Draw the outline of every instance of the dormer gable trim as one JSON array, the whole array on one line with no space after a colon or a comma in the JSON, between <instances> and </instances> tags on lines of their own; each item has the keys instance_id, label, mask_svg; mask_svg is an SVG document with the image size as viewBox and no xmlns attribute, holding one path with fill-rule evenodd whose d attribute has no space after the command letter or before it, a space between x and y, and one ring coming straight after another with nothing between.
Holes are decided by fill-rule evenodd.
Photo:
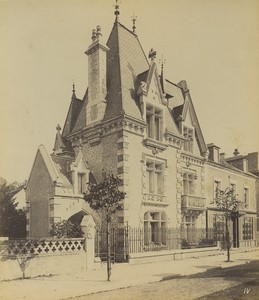
<instances>
[{"instance_id":1,"label":"dormer gable trim","mask_svg":"<svg viewBox=\"0 0 259 300\"><path fill-rule=\"evenodd\" d=\"M71 165L71 170L76 169L74 168L78 168L80 162L82 161L85 169L85 171L89 171L87 163L84 158L82 151L81 147L80 149L79 147L79 151L77 156L75 160Z\"/></svg>"},{"instance_id":2,"label":"dormer gable trim","mask_svg":"<svg viewBox=\"0 0 259 300\"><path fill-rule=\"evenodd\" d=\"M164 104L166 105L167 103L165 99L159 78L159 76L156 64L154 61L152 61L148 72L147 74L146 81L142 81L140 82L140 86L138 90L138 94L140 95L143 93L146 95L148 95L150 88L151 83L153 78L155 79L157 88L158 88L159 96L161 100L162 104Z\"/></svg>"},{"instance_id":3,"label":"dormer gable trim","mask_svg":"<svg viewBox=\"0 0 259 300\"><path fill-rule=\"evenodd\" d=\"M195 129L195 134L200 151L203 156L205 155L207 149L205 141L201 130L197 116L192 102L191 97L189 93L189 90L186 91L185 100L183 106L182 114L179 117L178 121L183 124L185 122L188 112L189 111L192 124Z\"/></svg>"}]
</instances>

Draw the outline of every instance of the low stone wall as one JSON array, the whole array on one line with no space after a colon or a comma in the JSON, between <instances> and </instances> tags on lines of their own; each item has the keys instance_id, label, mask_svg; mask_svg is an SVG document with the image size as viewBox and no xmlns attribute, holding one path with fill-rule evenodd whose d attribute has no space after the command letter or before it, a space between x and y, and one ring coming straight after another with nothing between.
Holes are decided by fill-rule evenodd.
<instances>
[{"instance_id":1,"label":"low stone wall","mask_svg":"<svg viewBox=\"0 0 259 300\"><path fill-rule=\"evenodd\" d=\"M155 262L162 261L179 260L189 258L196 258L206 256L217 255L221 252L220 251L218 247L212 247L208 248L197 248L182 250L173 250L167 251L151 252L153 251L142 253L130 254L129 263L132 264L138 264Z\"/></svg>"},{"instance_id":2,"label":"low stone wall","mask_svg":"<svg viewBox=\"0 0 259 300\"><path fill-rule=\"evenodd\" d=\"M55 240L26 240L6 241L1 243L0 248L0 280L10 280L25 277L47 276L51 275L85 271L87 267L87 257L85 249L85 239L71 239Z\"/></svg>"}]
</instances>

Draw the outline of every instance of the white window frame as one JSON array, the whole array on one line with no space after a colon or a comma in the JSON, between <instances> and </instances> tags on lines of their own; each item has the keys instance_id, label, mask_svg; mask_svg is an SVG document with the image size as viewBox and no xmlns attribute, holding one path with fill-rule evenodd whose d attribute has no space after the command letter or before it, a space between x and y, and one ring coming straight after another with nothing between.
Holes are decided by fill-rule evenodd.
<instances>
[{"instance_id":1,"label":"white window frame","mask_svg":"<svg viewBox=\"0 0 259 300\"><path fill-rule=\"evenodd\" d=\"M150 194L163 195L164 193L164 174L165 166L164 162L159 161L157 160L153 160L148 158L147 160L146 158L146 165L147 189L147 193Z\"/></svg>"},{"instance_id":2,"label":"white window frame","mask_svg":"<svg viewBox=\"0 0 259 300\"><path fill-rule=\"evenodd\" d=\"M221 178L215 177L214 176L213 189L213 199L217 198L216 197L216 190L217 188L221 190L222 181Z\"/></svg>"},{"instance_id":3,"label":"white window frame","mask_svg":"<svg viewBox=\"0 0 259 300\"><path fill-rule=\"evenodd\" d=\"M78 172L77 175L77 186L78 194L84 194L82 193L86 192L86 173L82 172Z\"/></svg>"},{"instance_id":4,"label":"white window frame","mask_svg":"<svg viewBox=\"0 0 259 300\"><path fill-rule=\"evenodd\" d=\"M196 174L191 172L185 171L183 173L183 195L189 195L194 196L196 194L195 191L195 176Z\"/></svg>"},{"instance_id":5,"label":"white window frame","mask_svg":"<svg viewBox=\"0 0 259 300\"><path fill-rule=\"evenodd\" d=\"M250 190L249 186L248 185L244 185L243 189L243 193L245 208L248 208L249 206Z\"/></svg>"},{"instance_id":6,"label":"white window frame","mask_svg":"<svg viewBox=\"0 0 259 300\"><path fill-rule=\"evenodd\" d=\"M146 134L147 138L154 139L152 140L162 141L163 137L163 118L164 118L162 109L158 107L148 103L146 103L146 126L147 124L146 130Z\"/></svg>"},{"instance_id":7,"label":"white window frame","mask_svg":"<svg viewBox=\"0 0 259 300\"><path fill-rule=\"evenodd\" d=\"M184 151L192 153L194 152L194 141L195 131L194 127L188 126L184 124L182 126L182 133L183 137L187 140L184 141L183 148Z\"/></svg>"}]
</instances>

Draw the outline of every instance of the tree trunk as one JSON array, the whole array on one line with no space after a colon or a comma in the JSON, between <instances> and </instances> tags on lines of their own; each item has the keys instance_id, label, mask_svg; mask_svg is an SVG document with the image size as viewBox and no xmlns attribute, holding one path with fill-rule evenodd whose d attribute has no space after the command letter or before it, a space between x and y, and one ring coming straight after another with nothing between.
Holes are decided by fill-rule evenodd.
<instances>
[{"instance_id":1,"label":"tree trunk","mask_svg":"<svg viewBox=\"0 0 259 300\"><path fill-rule=\"evenodd\" d=\"M111 273L111 257L110 240L110 224L108 220L107 221L107 229L106 233L107 241L107 281L110 281Z\"/></svg>"},{"instance_id":2,"label":"tree trunk","mask_svg":"<svg viewBox=\"0 0 259 300\"><path fill-rule=\"evenodd\" d=\"M227 251L227 262L230 262L230 238L228 224L228 215L226 215L226 235Z\"/></svg>"}]
</instances>

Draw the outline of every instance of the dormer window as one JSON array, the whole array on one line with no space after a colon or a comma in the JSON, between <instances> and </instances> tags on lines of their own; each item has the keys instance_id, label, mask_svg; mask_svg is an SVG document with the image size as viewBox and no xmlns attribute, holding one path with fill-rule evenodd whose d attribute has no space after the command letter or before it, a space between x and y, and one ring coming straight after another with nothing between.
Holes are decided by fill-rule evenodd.
<instances>
[{"instance_id":1,"label":"dormer window","mask_svg":"<svg viewBox=\"0 0 259 300\"><path fill-rule=\"evenodd\" d=\"M159 109L153 106L149 105L147 105L146 110L146 115L147 133L147 137L153 139L160 141L162 140L162 113L161 109Z\"/></svg>"},{"instance_id":2,"label":"dormer window","mask_svg":"<svg viewBox=\"0 0 259 300\"><path fill-rule=\"evenodd\" d=\"M185 139L184 146L184 151L191 152L192 154L193 150L194 133L194 130L191 128L184 126L183 129L183 135L186 140Z\"/></svg>"},{"instance_id":3,"label":"dormer window","mask_svg":"<svg viewBox=\"0 0 259 300\"><path fill-rule=\"evenodd\" d=\"M86 174L84 173L78 173L78 194L83 194L86 190Z\"/></svg>"}]
</instances>

